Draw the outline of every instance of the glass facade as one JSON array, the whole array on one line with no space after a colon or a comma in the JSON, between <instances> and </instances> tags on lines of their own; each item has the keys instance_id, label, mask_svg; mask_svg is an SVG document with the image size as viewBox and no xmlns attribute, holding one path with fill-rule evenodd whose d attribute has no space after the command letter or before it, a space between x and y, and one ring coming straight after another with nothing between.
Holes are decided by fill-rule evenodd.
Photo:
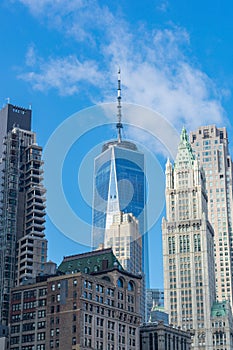
<instances>
[{"instance_id":1,"label":"glass facade","mask_svg":"<svg viewBox=\"0 0 233 350\"><path fill-rule=\"evenodd\" d=\"M95 159L94 182L93 213L93 221L92 244L94 249L104 242L104 238L105 228L109 228L112 223L113 215L120 212L131 213L139 220L139 230L142 237L142 252L143 271L146 276L147 284L149 284L148 277L148 241L146 225L146 213L145 209L146 199L146 179L144 171L144 154L137 150L137 147L132 143L124 141L119 142L110 142L104 145L102 153Z\"/></svg>"}]
</instances>

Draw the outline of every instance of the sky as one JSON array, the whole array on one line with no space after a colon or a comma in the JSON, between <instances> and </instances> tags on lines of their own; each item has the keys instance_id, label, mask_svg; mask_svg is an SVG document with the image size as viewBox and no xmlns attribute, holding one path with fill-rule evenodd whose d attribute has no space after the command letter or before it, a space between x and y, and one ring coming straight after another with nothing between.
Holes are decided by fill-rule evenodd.
<instances>
[{"instance_id":1,"label":"sky","mask_svg":"<svg viewBox=\"0 0 233 350\"><path fill-rule=\"evenodd\" d=\"M179 132L184 125L189 132L201 125L214 124L227 127L232 151L233 130L231 125L233 109L232 95L233 89L233 21L233 1L168 0L120 1L72 0L2 0L0 4L1 42L0 68L1 72L0 102L3 107L7 102L27 108L31 106L33 113L33 129L37 134L37 143L45 148L45 182L47 189L47 211L46 236L49 242L48 258L60 264L63 256L87 251L90 233L92 206L93 158L101 152L101 144L116 137L115 123L116 119L117 73L121 68L122 104L123 138L133 140L146 155L147 178L149 186L148 217L150 230L149 237L149 254L151 287L163 288L162 268L161 219L164 214L164 169L166 157L173 159Z\"/></svg>"}]
</instances>

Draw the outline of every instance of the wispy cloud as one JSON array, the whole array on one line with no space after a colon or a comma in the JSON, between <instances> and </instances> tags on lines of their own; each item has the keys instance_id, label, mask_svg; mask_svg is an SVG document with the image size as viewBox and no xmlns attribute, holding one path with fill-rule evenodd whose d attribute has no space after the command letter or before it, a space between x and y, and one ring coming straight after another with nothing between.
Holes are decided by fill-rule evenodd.
<instances>
[{"instance_id":1,"label":"wispy cloud","mask_svg":"<svg viewBox=\"0 0 233 350\"><path fill-rule=\"evenodd\" d=\"M190 57L192 57L189 33L185 29L174 26L160 30L148 30L139 26L137 32L132 32L129 24L118 13L117 17L108 7L95 0L77 0L72 2L64 0L41 0L38 5L34 0L20 0L37 18L48 23L66 36L74 39L82 52L82 59L73 55L66 57L51 57L47 59L38 58L36 65L33 61L33 49L29 49L26 60L31 65L19 77L30 82L34 88L43 91L54 87L62 95L78 94L80 90L80 84L87 83L93 86L101 86L105 101L112 100L112 87L115 83L116 71L120 64L122 72L123 98L126 101L140 104L156 110L162 114L179 128L184 124L189 128L194 128L203 123L220 123L225 117L221 102L222 91L216 87L214 83ZM161 9L165 11L168 5L168 1L161 1ZM105 89L103 89L103 79L105 83Z\"/></svg>"},{"instance_id":2,"label":"wispy cloud","mask_svg":"<svg viewBox=\"0 0 233 350\"><path fill-rule=\"evenodd\" d=\"M31 46L28 50L26 57L26 63L35 69L19 75L20 78L32 84L35 90L46 91L52 88L57 89L60 95L72 95L80 91L79 84L81 82L87 82L92 85L95 85L95 82L100 80L100 76L97 64L95 62L88 60L81 62L74 56L70 56L63 58L51 58L47 61L38 56L37 58L38 67L36 69L35 51Z\"/></svg>"},{"instance_id":3,"label":"wispy cloud","mask_svg":"<svg viewBox=\"0 0 233 350\"><path fill-rule=\"evenodd\" d=\"M162 0L157 6L157 10L161 11L162 12L166 12L168 10L169 6L169 2L166 0Z\"/></svg>"}]
</instances>

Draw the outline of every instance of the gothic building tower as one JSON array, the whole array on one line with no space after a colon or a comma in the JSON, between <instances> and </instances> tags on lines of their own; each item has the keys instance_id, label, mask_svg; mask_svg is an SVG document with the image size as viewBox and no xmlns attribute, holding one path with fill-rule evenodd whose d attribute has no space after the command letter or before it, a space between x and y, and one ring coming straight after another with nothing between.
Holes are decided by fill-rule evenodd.
<instances>
[{"instance_id":1,"label":"gothic building tower","mask_svg":"<svg viewBox=\"0 0 233 350\"><path fill-rule=\"evenodd\" d=\"M212 334L211 309L215 299L214 242L214 232L211 225L208 220L207 205L207 197L205 187L205 179L203 173L194 157L185 129L183 129L176 159L174 167L168 159L166 166L166 218L163 218L162 228L163 240L164 278L164 296L165 310L170 316L170 322L174 325L178 326L185 330L193 330L193 349L212 349L213 343Z\"/></svg>"}]
</instances>

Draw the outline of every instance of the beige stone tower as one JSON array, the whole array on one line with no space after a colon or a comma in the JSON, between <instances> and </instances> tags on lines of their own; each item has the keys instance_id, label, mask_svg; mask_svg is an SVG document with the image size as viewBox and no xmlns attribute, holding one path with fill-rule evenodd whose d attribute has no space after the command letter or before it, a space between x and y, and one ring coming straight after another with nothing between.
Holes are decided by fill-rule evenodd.
<instances>
[{"instance_id":1,"label":"beige stone tower","mask_svg":"<svg viewBox=\"0 0 233 350\"><path fill-rule=\"evenodd\" d=\"M203 168L205 172L206 182L206 186L208 197L208 207L209 219L214 229L215 235L215 260L216 282L216 287L217 299L221 301L228 299L233 306L233 286L232 288L233 258L232 250L233 244L232 221L232 162L228 148L228 138L226 128L218 128L214 125L200 127L195 131L190 134L191 145L196 157Z\"/></svg>"},{"instance_id":2,"label":"beige stone tower","mask_svg":"<svg viewBox=\"0 0 233 350\"><path fill-rule=\"evenodd\" d=\"M113 215L112 221L112 225L105 232L105 248L110 247L112 248L114 253L125 270L130 272L136 274L142 273L142 240L139 232L138 221L132 214L124 213L120 212L117 214Z\"/></svg>"},{"instance_id":3,"label":"beige stone tower","mask_svg":"<svg viewBox=\"0 0 233 350\"><path fill-rule=\"evenodd\" d=\"M205 187L204 175L193 155L190 143L185 129L183 129L176 159L174 167L168 159L166 166L166 216L163 220L162 226L163 238L164 280L164 294L165 310L170 316L170 321L173 325L178 326L185 330L189 329L194 331L193 341L193 349L212 349L211 308L215 300L214 243L214 232L207 218L207 199Z\"/></svg>"}]
</instances>

